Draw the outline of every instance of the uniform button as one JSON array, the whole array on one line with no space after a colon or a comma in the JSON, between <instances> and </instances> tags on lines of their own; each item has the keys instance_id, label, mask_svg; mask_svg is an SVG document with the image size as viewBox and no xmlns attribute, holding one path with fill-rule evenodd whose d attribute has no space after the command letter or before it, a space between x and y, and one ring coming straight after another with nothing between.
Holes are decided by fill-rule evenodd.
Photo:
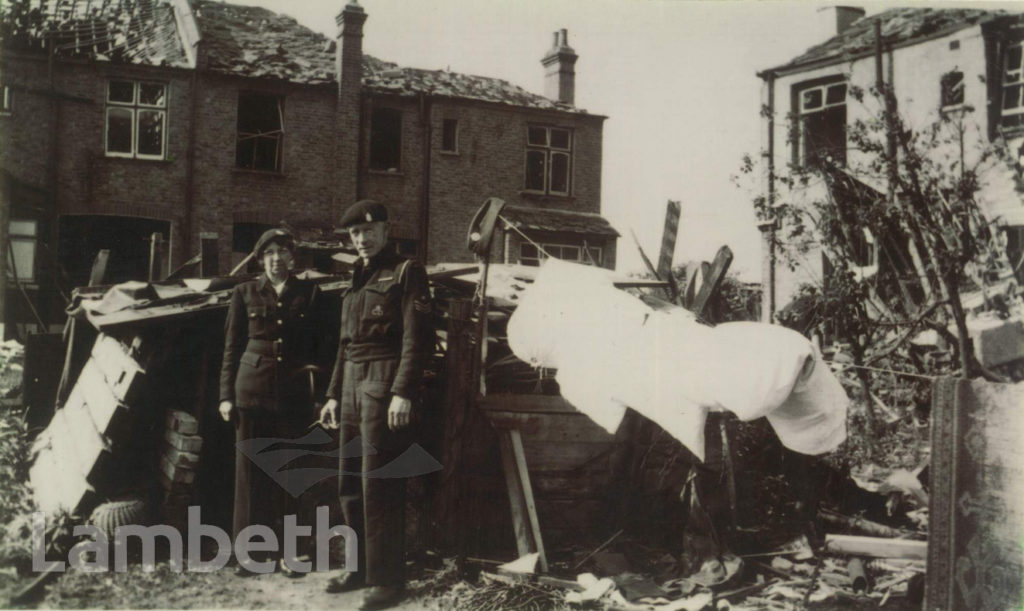
<instances>
[{"instance_id":1,"label":"uniform button","mask_svg":"<svg viewBox=\"0 0 1024 611\"><path fill-rule=\"evenodd\" d=\"M277 306L279 307L282 307L282 302L277 302Z\"/></svg>"},{"instance_id":2,"label":"uniform button","mask_svg":"<svg viewBox=\"0 0 1024 611\"><path fill-rule=\"evenodd\" d=\"M279 338L275 340L277 344L283 343L283 338Z\"/></svg>"},{"instance_id":3,"label":"uniform button","mask_svg":"<svg viewBox=\"0 0 1024 611\"><path fill-rule=\"evenodd\" d=\"M283 324L283 321L280 319L278 319L277 322L278 325Z\"/></svg>"},{"instance_id":4,"label":"uniform button","mask_svg":"<svg viewBox=\"0 0 1024 611\"><path fill-rule=\"evenodd\" d=\"M283 359L283 357L279 356L278 356L276 360L279 362L281 362Z\"/></svg>"}]
</instances>

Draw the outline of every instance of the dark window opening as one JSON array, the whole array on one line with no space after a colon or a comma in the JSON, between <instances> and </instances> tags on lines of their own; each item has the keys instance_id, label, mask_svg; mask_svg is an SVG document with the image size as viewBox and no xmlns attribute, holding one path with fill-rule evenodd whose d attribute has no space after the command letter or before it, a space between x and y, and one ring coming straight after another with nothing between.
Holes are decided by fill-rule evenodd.
<instances>
[{"instance_id":1,"label":"dark window opening","mask_svg":"<svg viewBox=\"0 0 1024 611\"><path fill-rule=\"evenodd\" d=\"M150 219L104 215L65 215L60 218L58 256L60 263L67 272L71 287L87 286L94 259L99 251L105 249L110 251L104 283L111 284L134 280L144 281L148 279L151 238L152 233L161 233L165 242L170 236L170 222Z\"/></svg>"},{"instance_id":2,"label":"dark window opening","mask_svg":"<svg viewBox=\"0 0 1024 611\"><path fill-rule=\"evenodd\" d=\"M236 167L253 170L276 172L281 170L281 151L283 136L283 100L278 96L267 94L248 92L239 93L237 123Z\"/></svg>"},{"instance_id":3,"label":"dark window opening","mask_svg":"<svg viewBox=\"0 0 1024 611\"><path fill-rule=\"evenodd\" d=\"M388 108L375 108L371 114L369 169L374 170L393 172L399 171L401 156L401 138L402 118L400 110Z\"/></svg>"},{"instance_id":4,"label":"dark window opening","mask_svg":"<svg viewBox=\"0 0 1024 611\"><path fill-rule=\"evenodd\" d=\"M960 71L952 71L943 75L940 82L941 90L941 105L942 109L947 109L964 104L964 74Z\"/></svg>"},{"instance_id":5,"label":"dark window opening","mask_svg":"<svg viewBox=\"0 0 1024 611\"><path fill-rule=\"evenodd\" d=\"M846 95L847 89L845 83L834 83L803 89L798 96L799 126L797 148L800 164L812 167L821 165L823 161L844 165L846 161Z\"/></svg>"},{"instance_id":6,"label":"dark window opening","mask_svg":"<svg viewBox=\"0 0 1024 611\"><path fill-rule=\"evenodd\" d=\"M442 143L441 150L447 152L458 153L458 121L454 119L444 119L442 129Z\"/></svg>"}]
</instances>

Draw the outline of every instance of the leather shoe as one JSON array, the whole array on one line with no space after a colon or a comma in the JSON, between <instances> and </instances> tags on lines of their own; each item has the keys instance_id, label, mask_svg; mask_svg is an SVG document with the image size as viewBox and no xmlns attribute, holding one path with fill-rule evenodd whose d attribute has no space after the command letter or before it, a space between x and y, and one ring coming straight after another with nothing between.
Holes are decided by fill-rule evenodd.
<instances>
[{"instance_id":1,"label":"leather shoe","mask_svg":"<svg viewBox=\"0 0 1024 611\"><path fill-rule=\"evenodd\" d=\"M404 595L405 592L403 584L395 584L383 586L371 586L365 593L359 608L364 610L375 609L381 609L389 607L399 602Z\"/></svg>"},{"instance_id":2,"label":"leather shoe","mask_svg":"<svg viewBox=\"0 0 1024 611\"><path fill-rule=\"evenodd\" d=\"M328 593L338 593L355 590L365 586L364 580L361 574L356 572L344 572L343 574L330 578L324 590Z\"/></svg>"}]
</instances>

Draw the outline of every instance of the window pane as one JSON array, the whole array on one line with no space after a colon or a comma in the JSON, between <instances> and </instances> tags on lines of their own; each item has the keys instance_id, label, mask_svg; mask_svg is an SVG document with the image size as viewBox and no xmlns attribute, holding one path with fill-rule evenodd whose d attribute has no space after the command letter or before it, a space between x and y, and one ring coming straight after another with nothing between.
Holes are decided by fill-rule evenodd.
<instances>
[{"instance_id":1,"label":"window pane","mask_svg":"<svg viewBox=\"0 0 1024 611\"><path fill-rule=\"evenodd\" d=\"M262 136L254 139L253 169L268 171L276 171L279 169L278 162L278 147L279 139L275 136Z\"/></svg>"},{"instance_id":2,"label":"window pane","mask_svg":"<svg viewBox=\"0 0 1024 611\"><path fill-rule=\"evenodd\" d=\"M140 83L139 88L139 103L143 105L162 107L166 105L165 96L165 85L158 83Z\"/></svg>"},{"instance_id":3,"label":"window pane","mask_svg":"<svg viewBox=\"0 0 1024 611\"><path fill-rule=\"evenodd\" d=\"M580 251L579 247L573 246L562 246L561 248L560 259L568 261L579 261Z\"/></svg>"},{"instance_id":4,"label":"window pane","mask_svg":"<svg viewBox=\"0 0 1024 611\"><path fill-rule=\"evenodd\" d=\"M12 268L12 260L8 252L8 267L9 275L13 278L15 271L19 280L27 282L34 282L34 264L36 244L34 239L21 239L12 237L10 241L10 245L14 255Z\"/></svg>"},{"instance_id":5,"label":"window pane","mask_svg":"<svg viewBox=\"0 0 1024 611\"><path fill-rule=\"evenodd\" d=\"M132 153L132 131L133 113L132 109L111 107L107 109L107 152L124 153Z\"/></svg>"},{"instance_id":6,"label":"window pane","mask_svg":"<svg viewBox=\"0 0 1024 611\"><path fill-rule=\"evenodd\" d=\"M527 243L520 245L520 253L521 257L525 257L536 258L538 255L537 247L532 244Z\"/></svg>"},{"instance_id":7,"label":"window pane","mask_svg":"<svg viewBox=\"0 0 1024 611\"><path fill-rule=\"evenodd\" d=\"M528 127L528 143L532 145L547 146L547 129L542 127Z\"/></svg>"},{"instance_id":8,"label":"window pane","mask_svg":"<svg viewBox=\"0 0 1024 611\"><path fill-rule=\"evenodd\" d=\"M13 237L16 236L27 236L32 237L36 236L37 228L37 222L30 220L11 220L9 224L9 235Z\"/></svg>"},{"instance_id":9,"label":"window pane","mask_svg":"<svg viewBox=\"0 0 1024 611\"><path fill-rule=\"evenodd\" d=\"M236 150L236 166L240 168L254 169L254 157L256 146L256 137L250 137L248 138L240 138L237 143Z\"/></svg>"},{"instance_id":10,"label":"window pane","mask_svg":"<svg viewBox=\"0 0 1024 611\"><path fill-rule=\"evenodd\" d=\"M108 99L110 102L125 103L130 104L134 102L134 82L130 81L109 81Z\"/></svg>"},{"instance_id":11,"label":"window pane","mask_svg":"<svg viewBox=\"0 0 1024 611\"><path fill-rule=\"evenodd\" d=\"M1008 71L1019 70L1022 65L1022 51L1024 51L1020 45L1015 45L1017 46L1010 47L1007 52L1007 57L1006 70Z\"/></svg>"},{"instance_id":12,"label":"window pane","mask_svg":"<svg viewBox=\"0 0 1024 611\"><path fill-rule=\"evenodd\" d=\"M551 192L566 193L569 191L569 155L564 153L552 153L551 164Z\"/></svg>"},{"instance_id":13,"label":"window pane","mask_svg":"<svg viewBox=\"0 0 1024 611\"><path fill-rule=\"evenodd\" d=\"M545 188L545 164L546 154L541 151L527 151L526 158L526 167L525 188L529 190L543 191Z\"/></svg>"},{"instance_id":14,"label":"window pane","mask_svg":"<svg viewBox=\"0 0 1024 611\"><path fill-rule=\"evenodd\" d=\"M589 264L592 260L593 264L594 264L599 266L603 264L602 255L602 249L597 247L589 247L587 250L589 254L589 258L586 260Z\"/></svg>"},{"instance_id":15,"label":"window pane","mask_svg":"<svg viewBox=\"0 0 1024 611\"><path fill-rule=\"evenodd\" d=\"M553 148L570 149L570 133L568 130L558 129L551 129L551 145Z\"/></svg>"},{"instance_id":16,"label":"window pane","mask_svg":"<svg viewBox=\"0 0 1024 611\"><path fill-rule=\"evenodd\" d=\"M846 84L832 85L828 88L826 96L826 104L836 104L845 102L846 92Z\"/></svg>"},{"instance_id":17,"label":"window pane","mask_svg":"<svg viewBox=\"0 0 1024 611\"><path fill-rule=\"evenodd\" d=\"M822 106L822 90L817 88L804 91L802 94L802 108L805 110L809 110L819 108Z\"/></svg>"},{"instance_id":18,"label":"window pane","mask_svg":"<svg viewBox=\"0 0 1024 611\"><path fill-rule=\"evenodd\" d=\"M1003 109L1015 109L1020 107L1020 95L1022 87L1021 85L1012 86L1004 88Z\"/></svg>"},{"instance_id":19,"label":"window pane","mask_svg":"<svg viewBox=\"0 0 1024 611\"><path fill-rule=\"evenodd\" d=\"M138 111L138 141L137 154L146 155L163 156L164 111L140 110Z\"/></svg>"},{"instance_id":20,"label":"window pane","mask_svg":"<svg viewBox=\"0 0 1024 611\"><path fill-rule=\"evenodd\" d=\"M446 119L443 121L442 144L442 150L449 152L457 152L457 133L458 121L453 119Z\"/></svg>"}]
</instances>

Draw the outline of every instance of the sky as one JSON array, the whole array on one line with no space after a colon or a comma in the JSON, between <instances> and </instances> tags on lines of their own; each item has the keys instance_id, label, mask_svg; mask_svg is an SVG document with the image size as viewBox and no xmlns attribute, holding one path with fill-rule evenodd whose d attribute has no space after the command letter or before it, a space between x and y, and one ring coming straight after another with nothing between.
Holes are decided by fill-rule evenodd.
<instances>
[{"instance_id":1,"label":"sky","mask_svg":"<svg viewBox=\"0 0 1024 611\"><path fill-rule=\"evenodd\" d=\"M734 182L744 154L756 155L762 147L761 103L762 83L755 73L784 63L836 33L822 5L810 2L662 0L358 0L369 16L364 29L363 52L404 66L452 71L502 78L537 93L543 93L543 69L539 60L551 46L553 32L565 27L576 54L576 106L605 117L602 180L602 213L620 233L617 270L628 272L644 270L631 231L652 260L657 261L667 200L681 200L682 215L674 260L677 265L692 260L711 260L720 246L728 245L736 255L732 269L747 281L760 279L760 244L751 203L761 185L749 178L740 189ZM234 3L261 6L293 17L306 26L334 38L335 20L345 0L230 0ZM864 5L870 15L879 5Z\"/></svg>"}]
</instances>

